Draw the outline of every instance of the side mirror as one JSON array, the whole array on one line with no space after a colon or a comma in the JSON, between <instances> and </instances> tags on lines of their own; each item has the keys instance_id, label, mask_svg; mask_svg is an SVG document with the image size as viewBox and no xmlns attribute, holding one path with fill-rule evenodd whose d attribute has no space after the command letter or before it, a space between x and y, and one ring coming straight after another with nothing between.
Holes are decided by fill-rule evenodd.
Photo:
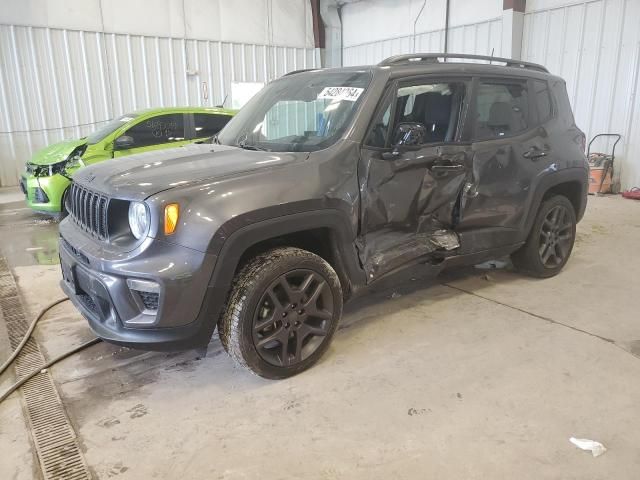
<instances>
[{"instance_id":1,"label":"side mirror","mask_svg":"<svg viewBox=\"0 0 640 480\"><path fill-rule=\"evenodd\" d=\"M393 146L416 146L421 145L425 142L427 131L423 123L415 122L402 122L404 123L399 123L394 132L393 139Z\"/></svg>"},{"instance_id":2,"label":"side mirror","mask_svg":"<svg viewBox=\"0 0 640 480\"><path fill-rule=\"evenodd\" d=\"M123 135L119 137L114 141L114 150L122 150L129 149L134 147L134 140L131 136L125 135Z\"/></svg>"}]
</instances>

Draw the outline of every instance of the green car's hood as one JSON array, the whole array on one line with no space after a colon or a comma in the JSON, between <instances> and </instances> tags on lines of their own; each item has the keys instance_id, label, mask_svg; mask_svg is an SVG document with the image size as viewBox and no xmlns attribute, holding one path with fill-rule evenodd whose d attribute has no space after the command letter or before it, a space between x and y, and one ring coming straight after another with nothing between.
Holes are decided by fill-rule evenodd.
<instances>
[{"instance_id":1,"label":"green car's hood","mask_svg":"<svg viewBox=\"0 0 640 480\"><path fill-rule=\"evenodd\" d=\"M29 163L37 165L51 165L66 160L74 149L85 144L87 139L70 140L65 140L48 146L36 152L30 160Z\"/></svg>"}]
</instances>

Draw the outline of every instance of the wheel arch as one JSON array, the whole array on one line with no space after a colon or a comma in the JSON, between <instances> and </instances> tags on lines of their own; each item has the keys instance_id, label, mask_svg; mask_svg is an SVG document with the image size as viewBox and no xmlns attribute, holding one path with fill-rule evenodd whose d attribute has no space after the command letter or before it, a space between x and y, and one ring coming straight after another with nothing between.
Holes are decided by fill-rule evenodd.
<instances>
[{"instance_id":1,"label":"wheel arch","mask_svg":"<svg viewBox=\"0 0 640 480\"><path fill-rule=\"evenodd\" d=\"M234 275L248 259L268 249L283 246L293 246L307 250L320 256L332 266L338 275L343 291L347 296L366 281L365 273L360 267L351 231L350 221L347 215L340 210L328 208L285 215L266 219L240 227L227 236L230 227L226 224L219 229L223 242L217 254L217 259L210 285L230 287ZM218 243L214 240L212 244Z\"/></svg>"},{"instance_id":2,"label":"wheel arch","mask_svg":"<svg viewBox=\"0 0 640 480\"><path fill-rule=\"evenodd\" d=\"M550 196L555 194L566 196L573 206L576 216L577 222L582 219L586 207L588 191L588 171L583 168L570 168L547 175L541 179L536 189L527 216L523 236L523 240L527 238L535 220L536 215L543 201Z\"/></svg>"}]
</instances>

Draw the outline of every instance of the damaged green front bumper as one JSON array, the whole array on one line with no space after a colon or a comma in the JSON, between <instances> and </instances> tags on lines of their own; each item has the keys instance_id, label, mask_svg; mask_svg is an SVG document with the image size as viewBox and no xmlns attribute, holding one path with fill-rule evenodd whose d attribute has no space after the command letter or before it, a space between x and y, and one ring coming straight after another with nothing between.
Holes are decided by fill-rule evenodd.
<instances>
[{"instance_id":1,"label":"damaged green front bumper","mask_svg":"<svg viewBox=\"0 0 640 480\"><path fill-rule=\"evenodd\" d=\"M28 172L21 175L20 184L22 190L25 195L28 206L34 210L52 213L57 213L63 211L63 196L71 181L61 174L55 174L51 176L42 176L38 177Z\"/></svg>"}]
</instances>

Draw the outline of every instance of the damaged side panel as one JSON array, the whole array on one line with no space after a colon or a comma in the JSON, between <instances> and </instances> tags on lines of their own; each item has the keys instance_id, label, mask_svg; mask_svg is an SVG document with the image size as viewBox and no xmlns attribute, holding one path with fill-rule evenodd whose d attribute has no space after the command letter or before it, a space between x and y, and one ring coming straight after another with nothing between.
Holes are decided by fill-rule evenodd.
<instances>
[{"instance_id":1,"label":"damaged side panel","mask_svg":"<svg viewBox=\"0 0 640 480\"><path fill-rule=\"evenodd\" d=\"M359 171L361 198L361 229L357 244L360 257L369 281L416 259L437 251L451 251L459 247L458 236L453 230L458 220L460 200L470 160L466 146L426 146L417 150L404 152L391 159L386 159L381 151L362 149Z\"/></svg>"}]
</instances>

